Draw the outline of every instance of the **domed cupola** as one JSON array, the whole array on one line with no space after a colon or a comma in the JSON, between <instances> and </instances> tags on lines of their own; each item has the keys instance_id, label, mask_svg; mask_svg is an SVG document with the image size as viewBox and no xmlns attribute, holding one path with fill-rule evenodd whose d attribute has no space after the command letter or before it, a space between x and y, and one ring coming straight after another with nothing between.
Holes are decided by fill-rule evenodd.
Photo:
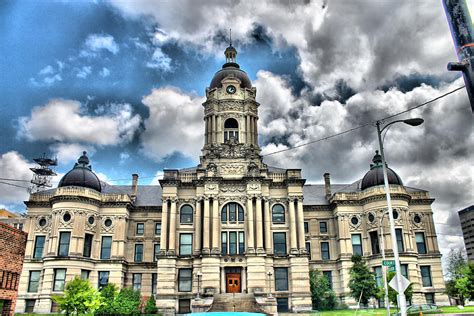
<instances>
[{"instance_id":1,"label":"domed cupola","mask_svg":"<svg viewBox=\"0 0 474 316\"><path fill-rule=\"evenodd\" d=\"M373 160L373 164L370 165L370 170L366 173L361 182L361 191L371 187L380 185L384 185L384 181L382 163L382 157L377 150ZM389 185L390 184L400 185L403 186L402 180L392 169L387 167L387 173Z\"/></svg>"},{"instance_id":2,"label":"domed cupola","mask_svg":"<svg viewBox=\"0 0 474 316\"><path fill-rule=\"evenodd\" d=\"M252 88L251 82L248 76L245 71L241 70L239 65L236 61L236 57L237 53L236 49L232 45L232 43L230 43L229 47L227 47L224 53L226 57L226 63L221 67L223 68L216 73L210 83L209 89L218 88L222 87L221 81L228 76L232 76L236 78L241 82L240 85L241 88Z\"/></svg>"},{"instance_id":3,"label":"domed cupola","mask_svg":"<svg viewBox=\"0 0 474 316\"><path fill-rule=\"evenodd\" d=\"M89 159L84 151L82 156L78 160L75 164L73 169L68 172L59 182L58 187L74 186L91 188L97 191L101 192L101 185L100 181L96 175L92 170L91 165L89 165Z\"/></svg>"}]
</instances>

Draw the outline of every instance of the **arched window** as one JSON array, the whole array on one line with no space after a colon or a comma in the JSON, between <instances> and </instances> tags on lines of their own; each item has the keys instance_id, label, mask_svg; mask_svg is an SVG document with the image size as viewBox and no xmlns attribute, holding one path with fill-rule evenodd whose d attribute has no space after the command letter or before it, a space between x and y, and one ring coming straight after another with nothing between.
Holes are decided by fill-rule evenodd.
<instances>
[{"instance_id":1,"label":"arched window","mask_svg":"<svg viewBox=\"0 0 474 316\"><path fill-rule=\"evenodd\" d=\"M244 220L244 211L241 205L233 202L225 205L224 206L221 211L221 222L243 222Z\"/></svg>"},{"instance_id":2,"label":"arched window","mask_svg":"<svg viewBox=\"0 0 474 316\"><path fill-rule=\"evenodd\" d=\"M285 210L282 204L275 204L272 208L272 222L275 223L285 223Z\"/></svg>"},{"instance_id":3,"label":"arched window","mask_svg":"<svg viewBox=\"0 0 474 316\"><path fill-rule=\"evenodd\" d=\"M238 142L239 140L239 128L237 120L233 118L230 118L225 121L224 126L224 142L226 142L232 139L233 139Z\"/></svg>"},{"instance_id":4,"label":"arched window","mask_svg":"<svg viewBox=\"0 0 474 316\"><path fill-rule=\"evenodd\" d=\"M180 214L180 223L183 224L192 224L193 222L193 208L189 205L185 205L181 207Z\"/></svg>"}]
</instances>

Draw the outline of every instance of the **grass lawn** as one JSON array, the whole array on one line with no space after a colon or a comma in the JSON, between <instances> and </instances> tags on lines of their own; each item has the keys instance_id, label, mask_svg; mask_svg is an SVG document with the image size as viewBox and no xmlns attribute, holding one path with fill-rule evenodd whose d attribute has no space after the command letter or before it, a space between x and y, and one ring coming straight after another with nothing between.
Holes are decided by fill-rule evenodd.
<instances>
[{"instance_id":1,"label":"grass lawn","mask_svg":"<svg viewBox=\"0 0 474 316\"><path fill-rule=\"evenodd\" d=\"M474 306L465 306L464 309L460 309L456 307L458 306L450 306L448 307L440 307L441 310L445 313L474 313Z\"/></svg>"},{"instance_id":2,"label":"grass lawn","mask_svg":"<svg viewBox=\"0 0 474 316\"><path fill-rule=\"evenodd\" d=\"M352 309L345 310L322 311L318 313L306 314L312 316L355 316L356 311ZM439 307L443 312L447 314L466 313L474 313L474 306L467 306L463 309L460 309L455 306L451 306L449 307ZM357 311L357 316L386 316L386 309L362 309ZM397 312L397 308L392 308L391 310L392 314Z\"/></svg>"}]
</instances>

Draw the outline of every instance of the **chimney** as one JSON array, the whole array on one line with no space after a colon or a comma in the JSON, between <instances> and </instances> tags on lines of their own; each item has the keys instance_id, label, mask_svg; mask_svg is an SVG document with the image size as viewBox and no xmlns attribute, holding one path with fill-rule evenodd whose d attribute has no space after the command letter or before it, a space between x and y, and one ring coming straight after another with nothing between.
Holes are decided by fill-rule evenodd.
<instances>
[{"instance_id":1,"label":"chimney","mask_svg":"<svg viewBox=\"0 0 474 316\"><path fill-rule=\"evenodd\" d=\"M132 201L135 201L136 199L137 194L138 178L139 177L138 174L132 174L132 188L131 197Z\"/></svg>"},{"instance_id":2,"label":"chimney","mask_svg":"<svg viewBox=\"0 0 474 316\"><path fill-rule=\"evenodd\" d=\"M325 188L325 192L326 198L328 201L332 195L331 193L330 182L330 174L328 173L324 173Z\"/></svg>"}]
</instances>

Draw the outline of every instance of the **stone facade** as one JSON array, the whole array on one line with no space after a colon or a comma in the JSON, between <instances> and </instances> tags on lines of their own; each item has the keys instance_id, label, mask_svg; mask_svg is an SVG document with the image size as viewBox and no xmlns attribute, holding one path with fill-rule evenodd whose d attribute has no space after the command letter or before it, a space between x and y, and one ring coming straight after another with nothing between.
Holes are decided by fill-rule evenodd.
<instances>
[{"instance_id":1,"label":"stone facade","mask_svg":"<svg viewBox=\"0 0 474 316\"><path fill-rule=\"evenodd\" d=\"M470 261L474 261L474 205L472 205L463 209L458 212L460 220L463 233L464 242L467 254L468 260Z\"/></svg>"},{"instance_id":2,"label":"stone facade","mask_svg":"<svg viewBox=\"0 0 474 316\"><path fill-rule=\"evenodd\" d=\"M23 265L23 259L25 252L25 247L27 235L20 230L13 228L6 224L0 222L0 295L1 315L14 315L15 307L17 299L19 281Z\"/></svg>"},{"instance_id":3,"label":"stone facade","mask_svg":"<svg viewBox=\"0 0 474 316\"><path fill-rule=\"evenodd\" d=\"M327 173L324 185L306 185L299 169L284 169L267 166L263 161L258 143L258 107L255 89L246 75L235 62L236 50L230 46L226 51L227 62L215 76L206 92L207 99L204 105L204 144L198 167L177 170L165 170L160 185L138 185L138 175L133 175L131 186L101 184L92 172L86 155L81 156L71 172L65 175L58 188L33 194L27 202L28 214L24 228L29 233L17 312L32 311L46 313L52 311L51 295L62 291L64 283L78 275L88 278L96 288L111 281L119 286L140 289L143 296L156 295L157 305L163 313L185 312L192 306L191 301L197 296L208 297L230 292L253 294L262 307L272 310L275 304L262 298L271 292L280 310L303 311L311 308L309 270L314 268L325 272L340 300L349 304L354 303L348 292L350 258L355 251L363 254L369 265L376 273L381 265L380 242L384 241L387 258L391 256L387 219L383 218L385 203L383 186L377 185L362 189L359 181L346 185L332 185ZM433 301L439 304L447 303L436 236L430 206L433 201L426 191L403 186L401 182L390 186L393 204L398 214L397 224L403 249L400 256L409 278L415 284L413 303ZM38 279L38 287L31 287L31 275Z\"/></svg>"}]
</instances>

